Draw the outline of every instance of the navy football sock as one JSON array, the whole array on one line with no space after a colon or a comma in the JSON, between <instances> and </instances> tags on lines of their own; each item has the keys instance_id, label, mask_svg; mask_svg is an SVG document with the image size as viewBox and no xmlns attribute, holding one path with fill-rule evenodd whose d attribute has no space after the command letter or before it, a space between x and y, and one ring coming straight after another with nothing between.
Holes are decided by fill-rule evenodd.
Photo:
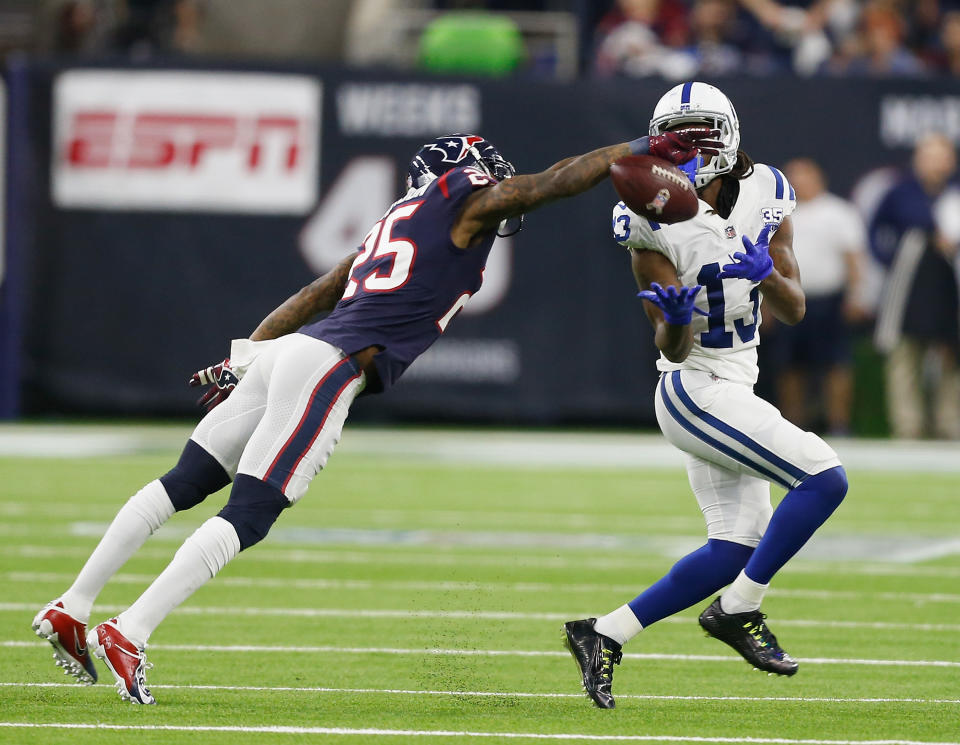
<instances>
[{"instance_id":1,"label":"navy football sock","mask_svg":"<svg viewBox=\"0 0 960 745\"><path fill-rule=\"evenodd\" d=\"M700 602L733 581L746 564L754 549L744 545L722 540L710 539L707 544L679 560L671 569L669 573L628 604L644 627Z\"/></svg>"},{"instance_id":2,"label":"navy football sock","mask_svg":"<svg viewBox=\"0 0 960 745\"><path fill-rule=\"evenodd\" d=\"M744 569L748 578L760 584L768 584L774 575L807 541L841 503L847 491L847 479L843 466L838 466L810 477L786 494L774 512L764 535Z\"/></svg>"}]
</instances>

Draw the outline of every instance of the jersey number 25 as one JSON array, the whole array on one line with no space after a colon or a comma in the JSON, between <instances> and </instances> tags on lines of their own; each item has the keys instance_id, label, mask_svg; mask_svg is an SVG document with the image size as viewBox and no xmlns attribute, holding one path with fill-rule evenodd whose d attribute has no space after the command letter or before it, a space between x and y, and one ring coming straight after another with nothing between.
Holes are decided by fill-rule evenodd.
<instances>
[{"instance_id":1,"label":"jersey number 25","mask_svg":"<svg viewBox=\"0 0 960 745\"><path fill-rule=\"evenodd\" d=\"M416 256L416 244L406 239L391 239L391 233L396 222L410 218L424 202L418 201L400 206L374 225L363 243L364 249L353 262L347 284L342 299L349 299L356 293L360 285L360 278L364 273L362 266L372 258L377 258L393 255L393 260L388 274L380 274L380 267L368 269L362 281L363 289L369 292L388 292L403 286L407 281Z\"/></svg>"}]
</instances>

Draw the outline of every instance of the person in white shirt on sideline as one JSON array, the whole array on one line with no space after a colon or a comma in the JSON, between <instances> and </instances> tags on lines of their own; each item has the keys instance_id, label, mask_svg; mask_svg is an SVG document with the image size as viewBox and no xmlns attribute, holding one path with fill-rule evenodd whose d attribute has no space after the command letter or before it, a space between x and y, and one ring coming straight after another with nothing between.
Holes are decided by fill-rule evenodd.
<instances>
[{"instance_id":1,"label":"person in white shirt on sideline","mask_svg":"<svg viewBox=\"0 0 960 745\"><path fill-rule=\"evenodd\" d=\"M805 429L811 426L811 415L822 414L829 433L836 435L849 434L853 392L853 376L851 362L851 326L867 319L871 315L863 296L863 284L866 268L867 246L866 228L858 211L851 203L829 192L822 168L810 158L797 158L785 164L784 173L796 191L797 206L792 218L794 225L794 250L806 295L807 310L803 322L795 326L779 325L773 336L773 362L778 368L776 385L779 408L786 418ZM808 397L810 376L823 373L822 398L814 403Z\"/></svg>"}]
</instances>

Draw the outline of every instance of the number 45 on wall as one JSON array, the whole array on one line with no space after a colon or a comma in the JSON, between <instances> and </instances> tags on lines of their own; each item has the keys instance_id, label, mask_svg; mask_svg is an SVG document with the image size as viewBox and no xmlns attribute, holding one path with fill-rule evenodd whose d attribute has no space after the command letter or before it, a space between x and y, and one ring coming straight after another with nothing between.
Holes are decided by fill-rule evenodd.
<instances>
[{"instance_id":1,"label":"number 45 on wall","mask_svg":"<svg viewBox=\"0 0 960 745\"><path fill-rule=\"evenodd\" d=\"M395 161L389 157L365 156L350 160L328 189L321 192L319 204L302 229L299 239L301 253L308 266L319 276L333 268L347 255L358 250L370 229L398 197L396 190L398 182ZM498 237L490 253L484 275L483 286L463 309L463 315L474 315L486 312L497 306L506 295L511 281L512 263L512 239Z\"/></svg>"}]
</instances>

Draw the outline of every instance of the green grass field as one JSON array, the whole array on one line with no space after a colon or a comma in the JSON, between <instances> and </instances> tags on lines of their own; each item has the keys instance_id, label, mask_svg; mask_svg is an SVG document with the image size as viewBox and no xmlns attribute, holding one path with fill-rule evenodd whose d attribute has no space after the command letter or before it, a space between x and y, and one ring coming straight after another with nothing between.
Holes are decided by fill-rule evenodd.
<instances>
[{"instance_id":1,"label":"green grass field","mask_svg":"<svg viewBox=\"0 0 960 745\"><path fill-rule=\"evenodd\" d=\"M124 499L170 466L178 452L165 437L147 453L62 458L0 456L0 649L0 743L290 743L616 741L760 743L960 743L960 474L895 472L850 467L851 494L812 545L778 576L763 608L784 647L802 662L799 674L787 680L755 672L729 649L699 632L696 607L647 629L629 645L615 679L616 711L597 711L581 693L575 665L560 645L563 620L604 613L630 599L669 568L675 558L702 542L702 522L682 469L545 463L512 465L439 459L411 444L405 457L349 447L349 428L342 451L263 543L243 554L162 623L150 640L148 683L159 705L139 708L119 701L105 667L96 687L72 685L52 663L48 644L33 636L29 626L35 610L67 587ZM123 610L164 566L186 535L221 507L225 492L189 513L177 515L126 565L98 599L94 621ZM386 437L409 444L416 437L403 431Z\"/></svg>"}]
</instances>

